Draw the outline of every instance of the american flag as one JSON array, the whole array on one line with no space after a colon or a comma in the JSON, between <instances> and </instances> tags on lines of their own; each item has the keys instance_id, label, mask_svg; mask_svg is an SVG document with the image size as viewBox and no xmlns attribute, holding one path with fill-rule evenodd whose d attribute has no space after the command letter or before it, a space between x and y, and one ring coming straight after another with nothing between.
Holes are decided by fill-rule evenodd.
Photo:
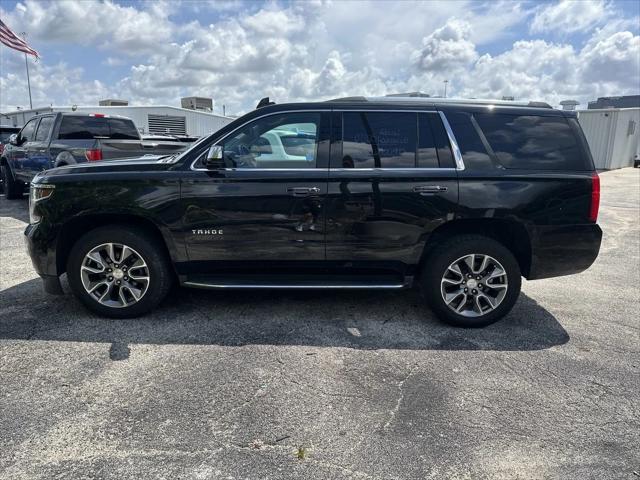
<instances>
[{"instance_id":1,"label":"american flag","mask_svg":"<svg viewBox=\"0 0 640 480\"><path fill-rule=\"evenodd\" d=\"M10 30L2 20L0 20L0 42L7 46L11 48L39 58L38 52L28 46L26 42L17 36L14 32Z\"/></svg>"}]
</instances>

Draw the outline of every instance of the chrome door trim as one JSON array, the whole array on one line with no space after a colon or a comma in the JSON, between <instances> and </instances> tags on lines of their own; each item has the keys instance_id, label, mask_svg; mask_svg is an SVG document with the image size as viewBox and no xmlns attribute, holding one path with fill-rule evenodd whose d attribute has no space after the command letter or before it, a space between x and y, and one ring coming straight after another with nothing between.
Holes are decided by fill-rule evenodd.
<instances>
[{"instance_id":1,"label":"chrome door trim","mask_svg":"<svg viewBox=\"0 0 640 480\"><path fill-rule=\"evenodd\" d=\"M407 284L400 283L396 284L374 285L360 285L338 284L334 285L320 284L307 285L291 284L230 284L216 283L210 284L198 282L185 281L182 285L190 287L209 289L397 289L408 288Z\"/></svg>"},{"instance_id":2,"label":"chrome door trim","mask_svg":"<svg viewBox=\"0 0 640 480\"><path fill-rule=\"evenodd\" d=\"M449 123L443 111L438 111L439 115L442 121L444 126L451 145L456 165L456 170L463 171L465 167L463 160L462 154L459 148L457 141Z\"/></svg>"},{"instance_id":3,"label":"chrome door trim","mask_svg":"<svg viewBox=\"0 0 640 480\"><path fill-rule=\"evenodd\" d=\"M418 167L401 168L381 167L377 168L330 168L329 171L332 172L373 172L377 171L390 172L412 172L439 171L455 171L458 169L451 167L444 167L442 168L436 167L416 168Z\"/></svg>"}]
</instances>

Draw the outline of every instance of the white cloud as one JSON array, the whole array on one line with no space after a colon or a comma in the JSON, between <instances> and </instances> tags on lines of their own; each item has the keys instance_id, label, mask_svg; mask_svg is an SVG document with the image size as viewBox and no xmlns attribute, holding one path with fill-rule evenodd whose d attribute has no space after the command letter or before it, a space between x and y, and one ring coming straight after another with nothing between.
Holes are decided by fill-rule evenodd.
<instances>
[{"instance_id":1,"label":"white cloud","mask_svg":"<svg viewBox=\"0 0 640 480\"><path fill-rule=\"evenodd\" d=\"M614 13L609 4L603 0L584 0L580 1L570 0L561 0L560 2L546 4L538 8L530 27L532 33L550 32L563 33L583 32L603 23Z\"/></svg>"},{"instance_id":2,"label":"white cloud","mask_svg":"<svg viewBox=\"0 0 640 480\"><path fill-rule=\"evenodd\" d=\"M42 2L34 0L27 0L23 3L18 3L13 12L1 12L14 31L28 31L31 38L47 42L81 44L99 44L105 49L117 51L122 55L133 55L157 50L160 45L169 42L173 33L172 25L168 19L168 15L172 10L168 2L150 2L147 9L138 9L132 6L125 6L109 1L88 0L78 1L63 0L52 2Z\"/></svg>"},{"instance_id":3,"label":"white cloud","mask_svg":"<svg viewBox=\"0 0 640 480\"><path fill-rule=\"evenodd\" d=\"M35 63L30 60L30 80L34 107L49 106L56 99L60 98L65 100L64 104L93 105L97 104L97 99L112 96L112 90L102 82L98 80L83 80L84 72L82 68L74 67L62 62L50 66L40 62ZM0 76L0 110L5 111L13 110L18 106L28 108L29 100L23 59L16 56L21 61L17 62L23 68L17 68L5 75Z\"/></svg>"},{"instance_id":4,"label":"white cloud","mask_svg":"<svg viewBox=\"0 0 640 480\"><path fill-rule=\"evenodd\" d=\"M466 67L478 57L474 44L470 41L471 27L468 22L452 18L445 25L423 39L422 50L413 53L413 60L417 67L426 71L448 71Z\"/></svg>"}]
</instances>

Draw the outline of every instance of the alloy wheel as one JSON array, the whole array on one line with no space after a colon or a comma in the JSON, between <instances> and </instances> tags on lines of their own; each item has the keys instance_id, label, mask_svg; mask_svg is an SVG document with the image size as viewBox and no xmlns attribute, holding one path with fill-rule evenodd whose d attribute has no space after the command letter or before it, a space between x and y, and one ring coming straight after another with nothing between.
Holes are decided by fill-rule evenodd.
<instances>
[{"instance_id":1,"label":"alloy wheel","mask_svg":"<svg viewBox=\"0 0 640 480\"><path fill-rule=\"evenodd\" d=\"M501 304L505 297L508 289L508 280L506 270L498 261L489 255L479 254L469 254L454 261L447 268L441 280L441 295L446 305L457 314L467 317L480 317L494 310Z\"/></svg>"},{"instance_id":2,"label":"alloy wheel","mask_svg":"<svg viewBox=\"0 0 640 480\"><path fill-rule=\"evenodd\" d=\"M148 266L142 256L132 248L126 245L118 243L105 243L94 248L85 255L80 268L81 280L85 291L99 303L112 308L121 308L130 306L140 301L147 291L150 279L150 274Z\"/></svg>"}]
</instances>

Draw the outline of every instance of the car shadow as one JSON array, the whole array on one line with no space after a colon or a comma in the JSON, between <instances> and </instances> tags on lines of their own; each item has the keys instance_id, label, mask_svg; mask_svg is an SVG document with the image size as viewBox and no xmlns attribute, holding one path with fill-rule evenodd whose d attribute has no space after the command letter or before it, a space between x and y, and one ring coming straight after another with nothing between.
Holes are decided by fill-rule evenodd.
<instances>
[{"instance_id":1,"label":"car shadow","mask_svg":"<svg viewBox=\"0 0 640 480\"><path fill-rule=\"evenodd\" d=\"M24 194L21 199L7 200L5 195L0 193L0 217L10 217L25 223L29 223L29 214L28 195Z\"/></svg>"},{"instance_id":2,"label":"car shadow","mask_svg":"<svg viewBox=\"0 0 640 480\"><path fill-rule=\"evenodd\" d=\"M281 291L277 290L235 291L207 291L176 288L157 310L141 318L120 320L102 318L90 313L69 293L63 296L50 296L43 293L40 279L34 279L0 291L0 339L111 343L112 360L127 358L130 344L186 344L231 346L254 345L289 345L362 349L453 350L484 350L521 351L545 349L568 342L569 335L552 314L523 293L510 314L502 321L482 329L463 329L450 327L438 321L415 291Z\"/></svg>"}]
</instances>

